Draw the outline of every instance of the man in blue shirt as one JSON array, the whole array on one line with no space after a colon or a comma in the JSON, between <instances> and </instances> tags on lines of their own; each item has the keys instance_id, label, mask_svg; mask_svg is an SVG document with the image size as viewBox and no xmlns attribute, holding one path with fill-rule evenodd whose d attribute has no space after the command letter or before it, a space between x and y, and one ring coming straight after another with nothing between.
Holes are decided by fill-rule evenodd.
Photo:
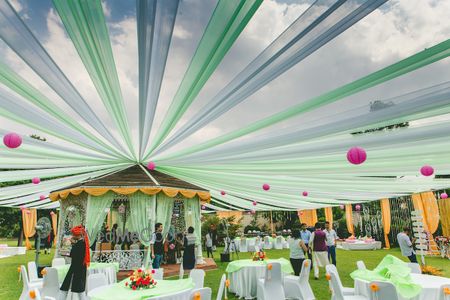
<instances>
[{"instance_id":1,"label":"man in blue shirt","mask_svg":"<svg viewBox=\"0 0 450 300\"><path fill-rule=\"evenodd\" d=\"M302 223L300 232L301 238L305 245L308 249L307 253L306 253L308 258L311 259L311 255L310 251L309 242L311 237L311 233L308 229L307 231L307 225L304 223Z\"/></svg>"}]
</instances>

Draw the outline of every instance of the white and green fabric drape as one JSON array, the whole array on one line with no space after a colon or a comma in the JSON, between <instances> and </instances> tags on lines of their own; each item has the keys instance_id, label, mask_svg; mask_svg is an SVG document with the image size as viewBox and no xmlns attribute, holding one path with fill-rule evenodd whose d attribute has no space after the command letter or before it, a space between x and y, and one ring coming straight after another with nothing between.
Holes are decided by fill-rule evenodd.
<instances>
[{"instance_id":1,"label":"white and green fabric drape","mask_svg":"<svg viewBox=\"0 0 450 300\"><path fill-rule=\"evenodd\" d=\"M161 223L163 226L163 236L165 237L170 229L171 221L173 213L174 202L174 198L170 197L166 195L162 192L161 192L156 195L156 205L157 209L156 218L156 223ZM154 231L154 228L151 229Z\"/></svg>"},{"instance_id":2,"label":"white and green fabric drape","mask_svg":"<svg viewBox=\"0 0 450 300\"><path fill-rule=\"evenodd\" d=\"M195 197L191 199L185 199L184 202L185 218L186 228L189 228L191 225L194 229L194 233L197 239L197 244L200 245L201 243L201 217L200 202L198 198L199 197Z\"/></svg>"},{"instance_id":3,"label":"white and green fabric drape","mask_svg":"<svg viewBox=\"0 0 450 300\"><path fill-rule=\"evenodd\" d=\"M100 196L94 196L88 195L86 213L86 229L89 235L91 245L94 243L101 229L101 227L107 215L108 211L116 195L110 191Z\"/></svg>"}]
</instances>

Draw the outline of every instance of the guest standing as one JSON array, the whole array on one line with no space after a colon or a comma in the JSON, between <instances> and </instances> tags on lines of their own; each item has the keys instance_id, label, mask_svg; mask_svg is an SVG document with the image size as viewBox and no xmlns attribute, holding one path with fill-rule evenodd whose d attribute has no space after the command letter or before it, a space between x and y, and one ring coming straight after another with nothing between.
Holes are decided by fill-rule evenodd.
<instances>
[{"instance_id":1,"label":"guest standing","mask_svg":"<svg viewBox=\"0 0 450 300\"><path fill-rule=\"evenodd\" d=\"M326 233L326 238L328 250L328 260L331 260L332 264L336 265L336 241L338 237L334 229L332 229L330 224L327 220L327 222L325 222L325 228L324 232Z\"/></svg>"},{"instance_id":2,"label":"guest standing","mask_svg":"<svg viewBox=\"0 0 450 300\"><path fill-rule=\"evenodd\" d=\"M213 248L212 232L210 231L206 234L205 239L206 239L205 244L207 251L207 255L208 259L210 256L209 256L211 253L211 258L215 258L213 256L212 246Z\"/></svg>"},{"instance_id":3,"label":"guest standing","mask_svg":"<svg viewBox=\"0 0 450 300\"><path fill-rule=\"evenodd\" d=\"M79 225L71 229L72 236L71 240L72 246L70 254L71 260L71 264L60 289L59 299L66 299L69 289L74 293L78 293L80 300L86 299L85 295L86 275L87 268L89 267L90 261L89 242L87 234L83 226Z\"/></svg>"},{"instance_id":4,"label":"guest standing","mask_svg":"<svg viewBox=\"0 0 450 300\"><path fill-rule=\"evenodd\" d=\"M192 233L194 233L194 229L192 226L188 228L188 233L184 238L184 243L183 264L183 269L186 270L191 270L195 268L196 257L195 254L196 240L196 236Z\"/></svg>"},{"instance_id":5,"label":"guest standing","mask_svg":"<svg viewBox=\"0 0 450 300\"><path fill-rule=\"evenodd\" d=\"M301 226L300 235L301 233L301 238L305 245L308 249L305 254L306 254L307 257L312 260L312 257L311 252L309 247L309 243L311 236L311 232L307 229L307 225L306 223L302 223Z\"/></svg>"},{"instance_id":6,"label":"guest standing","mask_svg":"<svg viewBox=\"0 0 450 300\"><path fill-rule=\"evenodd\" d=\"M324 267L329 264L327 247L326 242L326 233L322 229L322 223L315 223L315 231L311 234L311 238L309 244L312 250L312 254L314 265L314 275L315 279L319 279L319 267Z\"/></svg>"},{"instance_id":7,"label":"guest standing","mask_svg":"<svg viewBox=\"0 0 450 300\"><path fill-rule=\"evenodd\" d=\"M303 262L305 259L305 253L307 252L307 248L304 242L301 238L300 232L298 229L294 229L292 233L292 237L289 241L290 256L290 260L292 267L293 267L295 276L299 276L302 266Z\"/></svg>"},{"instance_id":8,"label":"guest standing","mask_svg":"<svg viewBox=\"0 0 450 300\"><path fill-rule=\"evenodd\" d=\"M53 244L54 238L55 237L53 231L54 230L51 230L45 241L45 248L44 253L47 254L51 254L51 249Z\"/></svg>"},{"instance_id":9,"label":"guest standing","mask_svg":"<svg viewBox=\"0 0 450 300\"><path fill-rule=\"evenodd\" d=\"M417 260L415 252L413 248L413 245L416 239L414 237L411 242L409 235L411 230L407 227L403 227L403 232L401 232L397 235L397 239L399 246L400 246L402 255L406 257L413 263L417 263Z\"/></svg>"},{"instance_id":10,"label":"guest standing","mask_svg":"<svg viewBox=\"0 0 450 300\"><path fill-rule=\"evenodd\" d=\"M164 239L162 234L163 228L162 223L156 223L155 226L155 231L152 236L150 243L152 255L152 261L153 259L152 265L153 269L159 269L163 258L164 252Z\"/></svg>"}]
</instances>

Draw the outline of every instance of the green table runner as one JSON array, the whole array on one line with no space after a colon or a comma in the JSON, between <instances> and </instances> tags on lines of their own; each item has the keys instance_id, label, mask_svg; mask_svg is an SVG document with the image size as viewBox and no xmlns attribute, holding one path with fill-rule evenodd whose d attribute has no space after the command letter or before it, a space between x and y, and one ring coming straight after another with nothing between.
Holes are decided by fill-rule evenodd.
<instances>
[{"instance_id":1,"label":"green table runner","mask_svg":"<svg viewBox=\"0 0 450 300\"><path fill-rule=\"evenodd\" d=\"M93 293L90 298L92 300L109 300L113 299L118 300L142 300L154 297L158 297L170 294L181 292L185 290L193 289L195 286L191 278L184 279L178 280L161 280L157 281L156 287L149 289L137 290L133 290L125 286L125 282L129 282L129 278L117 283L108 288L102 290L97 293Z\"/></svg>"},{"instance_id":2,"label":"green table runner","mask_svg":"<svg viewBox=\"0 0 450 300\"><path fill-rule=\"evenodd\" d=\"M278 258L280 259L270 259L263 261L254 261L250 259L239 260L230 262L226 268L226 272L229 273L235 272L245 267L260 266L264 266L270 263L272 263L277 262L281 264L281 268L283 273L285 273L289 274L293 273L293 269L290 263L287 259L283 258Z\"/></svg>"},{"instance_id":3,"label":"green table runner","mask_svg":"<svg viewBox=\"0 0 450 300\"><path fill-rule=\"evenodd\" d=\"M411 270L405 262L391 255L386 255L374 270L356 270L349 275L354 279L358 279L368 281L368 282L377 280L391 282L396 287L398 294L405 298L412 298L420 294L422 288L420 285L413 283L411 276L410 277Z\"/></svg>"},{"instance_id":4,"label":"green table runner","mask_svg":"<svg viewBox=\"0 0 450 300\"><path fill-rule=\"evenodd\" d=\"M119 270L119 263L99 263L91 262L89 268L90 269L101 269L105 268L114 267L117 273ZM59 282L63 281L69 269L70 265L71 264L67 264L65 265L57 266L53 267L57 270L58 274L58 278Z\"/></svg>"}]
</instances>

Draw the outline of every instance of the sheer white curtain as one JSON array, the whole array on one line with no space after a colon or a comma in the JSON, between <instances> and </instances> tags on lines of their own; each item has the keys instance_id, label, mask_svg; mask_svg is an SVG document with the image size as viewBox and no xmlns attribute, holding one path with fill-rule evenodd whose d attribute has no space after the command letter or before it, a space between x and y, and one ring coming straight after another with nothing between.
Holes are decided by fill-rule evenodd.
<instances>
[{"instance_id":1,"label":"sheer white curtain","mask_svg":"<svg viewBox=\"0 0 450 300\"><path fill-rule=\"evenodd\" d=\"M174 198L168 196L163 193L165 192L161 192L156 195L156 207L157 205L156 222L163 223L163 236L165 237L169 230L171 223L172 213L173 215ZM154 230L154 228L151 229Z\"/></svg>"}]
</instances>

